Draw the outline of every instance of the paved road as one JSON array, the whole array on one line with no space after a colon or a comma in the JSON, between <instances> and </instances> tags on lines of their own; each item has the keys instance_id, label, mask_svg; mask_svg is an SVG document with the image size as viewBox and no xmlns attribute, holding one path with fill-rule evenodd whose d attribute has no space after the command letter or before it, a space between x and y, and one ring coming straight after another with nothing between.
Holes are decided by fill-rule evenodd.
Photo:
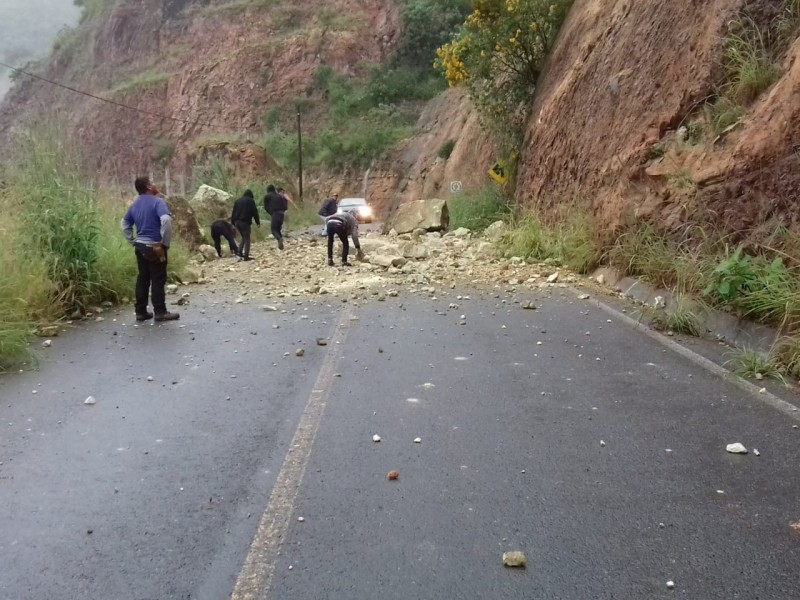
<instances>
[{"instance_id":1,"label":"paved road","mask_svg":"<svg viewBox=\"0 0 800 600\"><path fill-rule=\"evenodd\" d=\"M401 296L365 305L286 300L282 312L263 312L259 302L238 305L212 293L196 294L179 323L133 327L126 313L57 338L37 371L0 378L0 598L17 599L373 599L439 598L624 599L797 599L800 588L800 532L790 526L800 520L800 433L798 421L723 381L564 289L551 296L533 294L538 310L521 310L511 296L472 292L469 300L442 293L437 300ZM524 550L529 564L525 571L503 568L500 555L507 550ZM762 455L728 455L724 445L738 440ZM390 469L401 473L397 481L386 480ZM98 400L94 407L82 404L89 394Z\"/></svg>"}]
</instances>

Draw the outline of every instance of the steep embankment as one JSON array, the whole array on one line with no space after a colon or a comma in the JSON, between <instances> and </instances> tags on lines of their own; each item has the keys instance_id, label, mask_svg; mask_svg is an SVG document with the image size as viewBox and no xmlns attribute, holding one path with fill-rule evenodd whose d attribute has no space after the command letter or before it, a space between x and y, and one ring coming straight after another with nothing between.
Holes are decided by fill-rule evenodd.
<instances>
[{"instance_id":1,"label":"steep embankment","mask_svg":"<svg viewBox=\"0 0 800 600\"><path fill-rule=\"evenodd\" d=\"M179 168L196 141L204 137L259 136L266 113L272 107L289 107L315 91L309 88L320 66L326 65L343 74L357 73L370 62L381 63L396 47L399 32L398 11L394 2L371 0L331 0L322 4L312 0L294 0L290 3L237 0L210 3L199 0L110 0L92 13L79 27L61 36L48 63L40 67L41 75L152 114L138 113L59 89L39 81L24 79L9 95L0 112L0 130L9 131L14 123L24 123L57 113L78 142L91 166L101 174L127 181L131 172L152 167L154 157Z\"/></svg>"},{"instance_id":2,"label":"steep embankment","mask_svg":"<svg viewBox=\"0 0 800 600\"><path fill-rule=\"evenodd\" d=\"M800 44L789 39L779 81L742 108L743 116L735 126L721 122L716 98L726 91L725 49L730 23L740 18L744 2L737 0L610 1L576 0L538 89L522 155L517 192L519 202L554 212L572 205L576 197L586 200L607 238L632 216L645 217L668 229L698 221L710 221L727 232L758 228L771 231L778 223L797 227L800 214L796 144L800 141L797 116L800 111L800 67L797 60ZM756 25L763 39L776 38L775 27L789 27L787 1L748 2L752 19L743 19L744 26Z\"/></svg>"}]
</instances>

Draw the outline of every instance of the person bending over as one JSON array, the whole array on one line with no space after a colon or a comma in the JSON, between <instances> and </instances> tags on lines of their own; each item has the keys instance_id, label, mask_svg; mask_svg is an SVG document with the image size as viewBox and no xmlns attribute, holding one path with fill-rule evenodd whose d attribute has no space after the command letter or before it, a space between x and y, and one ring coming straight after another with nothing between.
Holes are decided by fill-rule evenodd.
<instances>
[{"instance_id":1,"label":"person bending over","mask_svg":"<svg viewBox=\"0 0 800 600\"><path fill-rule=\"evenodd\" d=\"M363 257L358 236L358 221L350 212L340 212L331 216L326 219L326 228L328 239L327 247L328 251L328 265L333 266L333 256L334 236L338 236L342 244L342 266L348 267L352 265L348 261L349 246L348 237L352 237L354 245L357 251L357 257L359 260Z\"/></svg>"},{"instance_id":2,"label":"person bending over","mask_svg":"<svg viewBox=\"0 0 800 600\"><path fill-rule=\"evenodd\" d=\"M239 250L235 238L235 228L231 223L222 219L214 221L211 225L211 235L217 253L220 258L222 257L221 246L221 238L225 238L229 244L230 251L233 256L239 256Z\"/></svg>"}]
</instances>

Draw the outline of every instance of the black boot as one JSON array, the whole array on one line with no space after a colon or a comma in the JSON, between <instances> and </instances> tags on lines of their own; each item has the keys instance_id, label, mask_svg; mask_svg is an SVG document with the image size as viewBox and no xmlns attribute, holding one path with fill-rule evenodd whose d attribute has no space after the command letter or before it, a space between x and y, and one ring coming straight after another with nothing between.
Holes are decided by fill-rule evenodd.
<instances>
[{"instance_id":1,"label":"black boot","mask_svg":"<svg viewBox=\"0 0 800 600\"><path fill-rule=\"evenodd\" d=\"M163 312L157 312L155 315L155 321L158 322L177 320L181 317L179 313L171 313L167 311Z\"/></svg>"},{"instance_id":2,"label":"black boot","mask_svg":"<svg viewBox=\"0 0 800 600\"><path fill-rule=\"evenodd\" d=\"M153 314L145 310L144 312L137 312L136 315L136 321L139 322L145 321L153 318Z\"/></svg>"}]
</instances>

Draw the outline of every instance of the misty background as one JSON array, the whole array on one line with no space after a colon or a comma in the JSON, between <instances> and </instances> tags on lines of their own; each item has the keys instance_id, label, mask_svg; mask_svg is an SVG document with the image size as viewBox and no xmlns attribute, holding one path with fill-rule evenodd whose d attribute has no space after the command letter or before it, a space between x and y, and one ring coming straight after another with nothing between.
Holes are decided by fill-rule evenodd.
<instances>
[{"instance_id":1,"label":"misty background","mask_svg":"<svg viewBox=\"0 0 800 600\"><path fill-rule=\"evenodd\" d=\"M65 27L77 25L80 12L71 0L0 0L0 61L16 67L22 67L30 60L47 56L59 31ZM10 88L10 70L0 66L0 100Z\"/></svg>"}]
</instances>

